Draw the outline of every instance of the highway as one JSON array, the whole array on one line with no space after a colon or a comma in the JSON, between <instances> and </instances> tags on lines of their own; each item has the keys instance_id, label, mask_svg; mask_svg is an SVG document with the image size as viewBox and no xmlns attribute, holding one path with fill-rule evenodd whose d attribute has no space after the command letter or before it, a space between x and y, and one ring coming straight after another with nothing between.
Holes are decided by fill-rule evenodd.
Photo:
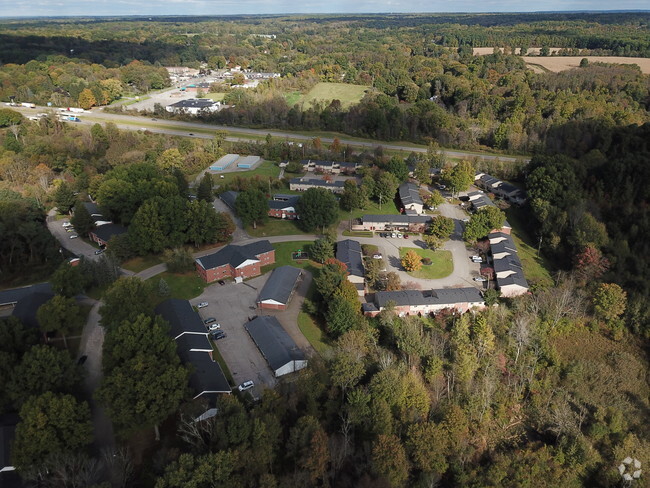
<instances>
[{"instance_id":1,"label":"highway","mask_svg":"<svg viewBox=\"0 0 650 488\"><path fill-rule=\"evenodd\" d=\"M66 123L89 125L99 123L114 122L118 128L128 130L148 130L152 132L170 135L209 139L213 137L212 131L225 131L238 134L226 137L226 140L231 142L257 140L269 134L273 137L289 139L296 141L311 141L316 135L312 136L290 132L274 130L258 129L211 124L199 122L188 122L172 120L161 120L150 117L146 118L138 115L114 114L103 112L100 107L77 115L81 118L81 122L68 122ZM409 152L426 153L426 148L380 142L369 142L346 139L342 136L339 140L341 144L359 148L374 149L379 146L388 150L396 150ZM496 159L513 162L519 160L529 162L529 158L444 149L444 153L450 158L471 158L478 157L485 160L492 160ZM58 109L37 106L36 108L10 107L27 117L44 112L58 113ZM323 143L333 143L333 138L327 137L319 137Z\"/></svg>"}]
</instances>

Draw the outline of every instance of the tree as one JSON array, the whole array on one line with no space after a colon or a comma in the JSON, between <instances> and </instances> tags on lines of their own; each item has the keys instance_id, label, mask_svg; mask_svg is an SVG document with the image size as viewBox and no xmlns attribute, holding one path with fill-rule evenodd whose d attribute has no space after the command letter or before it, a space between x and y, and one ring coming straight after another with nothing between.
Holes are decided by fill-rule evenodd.
<instances>
[{"instance_id":1,"label":"tree","mask_svg":"<svg viewBox=\"0 0 650 488\"><path fill-rule=\"evenodd\" d=\"M100 315L102 316L101 325L108 329L118 327L123 321L132 321L141 314L149 315L151 312L147 283L136 277L126 277L118 280L111 285L103 296L103 304L99 311Z\"/></svg>"},{"instance_id":2,"label":"tree","mask_svg":"<svg viewBox=\"0 0 650 488\"><path fill-rule=\"evenodd\" d=\"M57 393L66 393L71 391L80 378L77 368L67 351L57 349L48 345L36 345L26 352L17 366L7 387L8 392L16 404L20 405L31 396L36 396L49 391Z\"/></svg>"},{"instance_id":3,"label":"tree","mask_svg":"<svg viewBox=\"0 0 650 488\"><path fill-rule=\"evenodd\" d=\"M387 273L386 278L386 283L385 287L386 291L395 291L401 289L401 280L398 273L392 271Z\"/></svg>"},{"instance_id":4,"label":"tree","mask_svg":"<svg viewBox=\"0 0 650 488\"><path fill-rule=\"evenodd\" d=\"M603 283L597 289L593 299L594 309L596 316L608 322L615 320L625 312L627 301L627 293L618 285L614 283Z\"/></svg>"},{"instance_id":5,"label":"tree","mask_svg":"<svg viewBox=\"0 0 650 488\"><path fill-rule=\"evenodd\" d=\"M574 268L578 278L585 282L598 279L608 270L610 265L609 260L603 256L600 250L592 245L588 245L583 248L583 250L575 256L574 263Z\"/></svg>"},{"instance_id":6,"label":"tree","mask_svg":"<svg viewBox=\"0 0 650 488\"><path fill-rule=\"evenodd\" d=\"M453 219L443 216L437 216L433 218L433 219L428 229L428 234L437 237L442 240L446 240L450 237L453 232L455 228L455 224Z\"/></svg>"},{"instance_id":7,"label":"tree","mask_svg":"<svg viewBox=\"0 0 650 488\"><path fill-rule=\"evenodd\" d=\"M404 485L408 478L409 472L409 465L405 450L398 437L394 435L388 435L380 434L373 443L372 452L372 466L375 473L388 481L391 486L395 487L399 487Z\"/></svg>"},{"instance_id":8,"label":"tree","mask_svg":"<svg viewBox=\"0 0 650 488\"><path fill-rule=\"evenodd\" d=\"M40 396L31 398L24 404L20 410L21 421L17 426L12 452L12 458L13 464L20 473L44 465L54 454L67 452L74 453L89 445L92 441L92 426L90 420L90 410L86 402L79 402L69 395L58 395L52 392L47 392Z\"/></svg>"},{"instance_id":9,"label":"tree","mask_svg":"<svg viewBox=\"0 0 650 488\"><path fill-rule=\"evenodd\" d=\"M404 269L409 272L412 272L420 270L422 266L422 259L414 250L410 250L405 253L401 260L401 263Z\"/></svg>"},{"instance_id":10,"label":"tree","mask_svg":"<svg viewBox=\"0 0 650 488\"><path fill-rule=\"evenodd\" d=\"M431 184L431 174L430 167L428 161L420 160L415 165L413 173L414 178L422 184Z\"/></svg>"},{"instance_id":11,"label":"tree","mask_svg":"<svg viewBox=\"0 0 650 488\"><path fill-rule=\"evenodd\" d=\"M500 229L505 221L505 214L499 208L492 206L487 206L480 209L474 214L472 216L464 231L463 238L469 242L474 242L481 238L485 237L488 233L494 229Z\"/></svg>"},{"instance_id":12,"label":"tree","mask_svg":"<svg viewBox=\"0 0 650 488\"><path fill-rule=\"evenodd\" d=\"M199 184L197 191L197 198L203 201L212 202L214 198L213 189L213 184L214 186L212 175L206 171Z\"/></svg>"},{"instance_id":13,"label":"tree","mask_svg":"<svg viewBox=\"0 0 650 488\"><path fill-rule=\"evenodd\" d=\"M398 188L401 182L391 173L387 172L384 172L379 175L375 182L374 189L374 195L376 199L380 201L380 203L385 203L394 199Z\"/></svg>"},{"instance_id":14,"label":"tree","mask_svg":"<svg viewBox=\"0 0 650 488\"><path fill-rule=\"evenodd\" d=\"M351 329L356 327L359 323L360 315L359 311L360 305L357 301L356 306L345 300L331 300L329 304L327 312L325 316L328 330L333 336L337 337Z\"/></svg>"},{"instance_id":15,"label":"tree","mask_svg":"<svg viewBox=\"0 0 650 488\"><path fill-rule=\"evenodd\" d=\"M160 278L158 284L158 296L163 297L168 297L171 293L171 291L169 286L166 281L162 278Z\"/></svg>"},{"instance_id":16,"label":"tree","mask_svg":"<svg viewBox=\"0 0 650 488\"><path fill-rule=\"evenodd\" d=\"M322 297L327 301L333 297L335 292L339 289L341 284L346 278L348 273L345 264L333 258L325 261L325 264L320 269L314 280L318 290Z\"/></svg>"},{"instance_id":17,"label":"tree","mask_svg":"<svg viewBox=\"0 0 650 488\"><path fill-rule=\"evenodd\" d=\"M66 181L62 181L56 190L54 194L54 202L60 214L67 214L70 210L75 204L76 200L76 196L72 188Z\"/></svg>"},{"instance_id":18,"label":"tree","mask_svg":"<svg viewBox=\"0 0 650 488\"><path fill-rule=\"evenodd\" d=\"M38 309L37 314L37 318L41 329L45 332L57 332L62 335L67 348L66 336L81 325L83 318L80 307L76 303L75 298L70 298L60 295L56 295Z\"/></svg>"},{"instance_id":19,"label":"tree","mask_svg":"<svg viewBox=\"0 0 650 488\"><path fill-rule=\"evenodd\" d=\"M83 291L86 285L86 281L79 268L71 266L66 262L63 262L51 276L50 281L53 291L66 297L74 297Z\"/></svg>"},{"instance_id":20,"label":"tree","mask_svg":"<svg viewBox=\"0 0 650 488\"><path fill-rule=\"evenodd\" d=\"M105 375L99 388L96 392L96 398L106 407L108 415L122 432L127 433L146 427L155 427L177 409L186 394L189 371L180 364L180 359L176 353L173 340L165 334L157 334L153 331L149 333L156 342L157 350L173 351L173 354L152 354L152 350L139 350L135 355L116 366Z\"/></svg>"},{"instance_id":21,"label":"tree","mask_svg":"<svg viewBox=\"0 0 650 488\"><path fill-rule=\"evenodd\" d=\"M313 242L309 247L309 252L311 259L318 262L323 263L328 259L334 257L334 243L329 236L325 236L327 237L320 238Z\"/></svg>"},{"instance_id":22,"label":"tree","mask_svg":"<svg viewBox=\"0 0 650 488\"><path fill-rule=\"evenodd\" d=\"M136 212L128 229L128 233L130 246L136 253L142 256L152 253L160 253L169 243L169 239L165 232L165 224L159 199L152 199L145 202Z\"/></svg>"},{"instance_id":23,"label":"tree","mask_svg":"<svg viewBox=\"0 0 650 488\"><path fill-rule=\"evenodd\" d=\"M74 227L76 232L80 235L86 237L89 233L94 227L94 222L90 214L82 202L78 202L74 207L74 214L70 220L71 223Z\"/></svg>"},{"instance_id":24,"label":"tree","mask_svg":"<svg viewBox=\"0 0 650 488\"><path fill-rule=\"evenodd\" d=\"M426 243L428 248L432 250L435 250L439 248L443 245L443 240L438 237L431 235L425 234L423 237L424 242Z\"/></svg>"},{"instance_id":25,"label":"tree","mask_svg":"<svg viewBox=\"0 0 650 488\"><path fill-rule=\"evenodd\" d=\"M86 88L87 89L82 90L79 95L78 100L79 106L85 110L89 109L96 105L97 105L97 101L94 96L90 89Z\"/></svg>"},{"instance_id":26,"label":"tree","mask_svg":"<svg viewBox=\"0 0 650 488\"><path fill-rule=\"evenodd\" d=\"M386 167L387 171L395 176L398 182L403 182L407 180L409 175L409 170L404 159L397 156L393 156L389 161Z\"/></svg>"},{"instance_id":27,"label":"tree","mask_svg":"<svg viewBox=\"0 0 650 488\"><path fill-rule=\"evenodd\" d=\"M335 196L330 192L321 188L309 188L303 195L296 205L296 211L300 216L299 225L306 231L313 231L317 229L322 229L336 222L338 218L338 204Z\"/></svg>"},{"instance_id":28,"label":"tree","mask_svg":"<svg viewBox=\"0 0 650 488\"><path fill-rule=\"evenodd\" d=\"M157 159L157 166L161 169L166 172L171 173L176 169L182 170L184 166L184 159L180 152L177 148L171 148L162 152L162 153Z\"/></svg>"},{"instance_id":29,"label":"tree","mask_svg":"<svg viewBox=\"0 0 650 488\"><path fill-rule=\"evenodd\" d=\"M362 188L358 186L354 180L346 180L344 186L344 190L340 198L340 204L342 209L346 211L351 211L358 208L364 208L367 204L368 200Z\"/></svg>"},{"instance_id":30,"label":"tree","mask_svg":"<svg viewBox=\"0 0 650 488\"><path fill-rule=\"evenodd\" d=\"M8 127L20 124L24 118L20 113L8 108L0 108L0 128Z\"/></svg>"},{"instance_id":31,"label":"tree","mask_svg":"<svg viewBox=\"0 0 650 488\"><path fill-rule=\"evenodd\" d=\"M267 199L263 193L259 190L251 189L252 190L243 191L238 194L235 202L235 206L237 213L244 225L248 226L252 224L255 229L258 223L262 223L268 219L269 204Z\"/></svg>"},{"instance_id":32,"label":"tree","mask_svg":"<svg viewBox=\"0 0 650 488\"><path fill-rule=\"evenodd\" d=\"M487 306L491 306L496 304L497 303L500 296L501 296L501 292L492 288L490 288L484 291L484 299Z\"/></svg>"},{"instance_id":33,"label":"tree","mask_svg":"<svg viewBox=\"0 0 650 488\"><path fill-rule=\"evenodd\" d=\"M172 273L185 273L193 270L195 261L189 249L185 247L177 248L165 250L164 255L164 260L167 266L167 270Z\"/></svg>"},{"instance_id":34,"label":"tree","mask_svg":"<svg viewBox=\"0 0 650 488\"><path fill-rule=\"evenodd\" d=\"M424 199L424 203L431 209L435 209L446 201L444 197L441 195L439 191L435 190L430 193L431 194L426 195Z\"/></svg>"},{"instance_id":35,"label":"tree","mask_svg":"<svg viewBox=\"0 0 650 488\"><path fill-rule=\"evenodd\" d=\"M469 161L461 161L450 170L444 173L443 174L443 180L450 190L454 194L467 190L474 181L475 170Z\"/></svg>"},{"instance_id":36,"label":"tree","mask_svg":"<svg viewBox=\"0 0 650 488\"><path fill-rule=\"evenodd\" d=\"M417 468L423 471L442 475L448 468L446 457L449 450L447 432L440 426L432 422L425 422L413 424L408 428L407 437L407 447L414 463Z\"/></svg>"},{"instance_id":37,"label":"tree","mask_svg":"<svg viewBox=\"0 0 650 488\"><path fill-rule=\"evenodd\" d=\"M241 463L239 451L226 450L207 454L201 456L188 453L181 454L177 461L172 462L166 466L164 475L156 481L155 488L221 487L226 488L236 488L240 486L233 474Z\"/></svg>"}]
</instances>

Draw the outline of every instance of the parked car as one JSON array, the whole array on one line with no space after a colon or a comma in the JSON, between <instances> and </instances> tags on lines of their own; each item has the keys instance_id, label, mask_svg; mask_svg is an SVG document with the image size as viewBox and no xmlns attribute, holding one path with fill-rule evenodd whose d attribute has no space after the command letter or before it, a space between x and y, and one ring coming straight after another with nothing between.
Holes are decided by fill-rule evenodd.
<instances>
[{"instance_id":1,"label":"parked car","mask_svg":"<svg viewBox=\"0 0 650 488\"><path fill-rule=\"evenodd\" d=\"M461 220L463 221L461 222L468 223L469 223L470 219L469 218L465 218Z\"/></svg>"},{"instance_id":2,"label":"parked car","mask_svg":"<svg viewBox=\"0 0 650 488\"><path fill-rule=\"evenodd\" d=\"M407 234L403 234L403 238L406 239L410 238L409 237L409 235Z\"/></svg>"},{"instance_id":3,"label":"parked car","mask_svg":"<svg viewBox=\"0 0 650 488\"><path fill-rule=\"evenodd\" d=\"M73 225L69 222L64 222L62 225L63 228L67 228L72 226Z\"/></svg>"},{"instance_id":4,"label":"parked car","mask_svg":"<svg viewBox=\"0 0 650 488\"><path fill-rule=\"evenodd\" d=\"M205 320L203 321L205 325L208 325L216 322L216 318L212 317L208 317L210 318L203 319Z\"/></svg>"},{"instance_id":5,"label":"parked car","mask_svg":"<svg viewBox=\"0 0 650 488\"><path fill-rule=\"evenodd\" d=\"M99 249L94 252L95 255L99 255L102 254L105 250L106 249Z\"/></svg>"},{"instance_id":6,"label":"parked car","mask_svg":"<svg viewBox=\"0 0 650 488\"><path fill-rule=\"evenodd\" d=\"M403 239L403 235L402 233L398 233L397 232L396 237L401 239L402 237Z\"/></svg>"},{"instance_id":7,"label":"parked car","mask_svg":"<svg viewBox=\"0 0 650 488\"><path fill-rule=\"evenodd\" d=\"M374 253L376 254L373 254L372 258L377 259L382 259L382 254L378 253Z\"/></svg>"},{"instance_id":8,"label":"parked car","mask_svg":"<svg viewBox=\"0 0 650 488\"><path fill-rule=\"evenodd\" d=\"M83 355L80 357L79 358L77 362L77 365L83 365L86 361L88 357L87 355Z\"/></svg>"},{"instance_id":9,"label":"parked car","mask_svg":"<svg viewBox=\"0 0 650 488\"><path fill-rule=\"evenodd\" d=\"M217 323L213 323L208 326L209 331L215 331L221 329L221 324Z\"/></svg>"},{"instance_id":10,"label":"parked car","mask_svg":"<svg viewBox=\"0 0 650 488\"><path fill-rule=\"evenodd\" d=\"M225 285L225 281L224 280L220 280L219 279L218 284L222 286Z\"/></svg>"},{"instance_id":11,"label":"parked car","mask_svg":"<svg viewBox=\"0 0 650 488\"><path fill-rule=\"evenodd\" d=\"M75 231L74 227L70 226L71 227L68 227L65 229L66 231L72 233L70 232L75 232Z\"/></svg>"},{"instance_id":12,"label":"parked car","mask_svg":"<svg viewBox=\"0 0 650 488\"><path fill-rule=\"evenodd\" d=\"M72 235L68 238L73 239L78 238L78 235L74 234Z\"/></svg>"},{"instance_id":13,"label":"parked car","mask_svg":"<svg viewBox=\"0 0 650 488\"><path fill-rule=\"evenodd\" d=\"M208 302L202 302L197 305L197 308L203 308L208 306Z\"/></svg>"},{"instance_id":14,"label":"parked car","mask_svg":"<svg viewBox=\"0 0 650 488\"><path fill-rule=\"evenodd\" d=\"M254 387L254 382L250 380L244 382L238 386L238 390L241 392L248 390Z\"/></svg>"},{"instance_id":15,"label":"parked car","mask_svg":"<svg viewBox=\"0 0 650 488\"><path fill-rule=\"evenodd\" d=\"M224 331L220 330L215 330L214 332L213 330L210 334L213 340L217 340L222 339L227 337L227 335Z\"/></svg>"},{"instance_id":16,"label":"parked car","mask_svg":"<svg viewBox=\"0 0 650 488\"><path fill-rule=\"evenodd\" d=\"M470 260L471 259L474 263L482 263L483 261L483 259L479 256L471 256Z\"/></svg>"},{"instance_id":17,"label":"parked car","mask_svg":"<svg viewBox=\"0 0 650 488\"><path fill-rule=\"evenodd\" d=\"M487 278L478 276L480 277L474 277L473 280L477 282L486 282L488 281Z\"/></svg>"}]
</instances>

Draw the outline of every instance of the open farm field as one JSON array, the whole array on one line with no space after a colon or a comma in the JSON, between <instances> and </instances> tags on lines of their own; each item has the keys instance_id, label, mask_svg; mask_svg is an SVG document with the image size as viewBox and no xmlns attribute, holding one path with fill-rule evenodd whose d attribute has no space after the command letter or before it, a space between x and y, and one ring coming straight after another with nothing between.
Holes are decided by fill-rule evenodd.
<instances>
[{"instance_id":1,"label":"open farm field","mask_svg":"<svg viewBox=\"0 0 650 488\"><path fill-rule=\"evenodd\" d=\"M356 85L340 83L319 82L302 98L302 102L307 105L313 100L329 101L337 99L340 100L342 107L346 108L360 101L363 97L365 93L370 87L363 85Z\"/></svg>"},{"instance_id":2,"label":"open farm field","mask_svg":"<svg viewBox=\"0 0 650 488\"><path fill-rule=\"evenodd\" d=\"M630 57L587 56L565 56L547 57L525 56L522 58L525 62L541 66L551 71L556 72L577 68L584 57L591 62L597 62L617 64L635 64L639 66L644 74L650 74L650 58Z\"/></svg>"}]
</instances>

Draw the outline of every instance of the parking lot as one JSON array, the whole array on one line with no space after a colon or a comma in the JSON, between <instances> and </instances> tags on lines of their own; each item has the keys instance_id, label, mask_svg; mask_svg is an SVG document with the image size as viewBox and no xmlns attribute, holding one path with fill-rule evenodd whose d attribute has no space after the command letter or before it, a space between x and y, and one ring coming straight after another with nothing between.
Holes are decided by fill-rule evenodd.
<instances>
[{"instance_id":1,"label":"parking lot","mask_svg":"<svg viewBox=\"0 0 650 488\"><path fill-rule=\"evenodd\" d=\"M259 396L265 387L273 387L277 381L264 358L244 327L249 317L256 315L256 302L259 291L264 285L271 273L237 284L228 280L223 286L216 283L207 287L202 295L190 301L195 306L202 302L208 302L208 306L200 309L199 313L203 319L214 316L227 336L214 342L228 366L237 386L247 380L252 380L256 383L252 392L255 397Z\"/></svg>"},{"instance_id":2,"label":"parking lot","mask_svg":"<svg viewBox=\"0 0 650 488\"><path fill-rule=\"evenodd\" d=\"M100 257L95 254L97 248L86 242L80 237L71 239L70 236L78 234L75 232L67 232L63 225L64 223L69 222L69 219L56 220L53 215L48 215L47 220L47 225L50 232L59 242L62 246L74 254L80 257L83 256L88 259L94 260Z\"/></svg>"}]
</instances>

